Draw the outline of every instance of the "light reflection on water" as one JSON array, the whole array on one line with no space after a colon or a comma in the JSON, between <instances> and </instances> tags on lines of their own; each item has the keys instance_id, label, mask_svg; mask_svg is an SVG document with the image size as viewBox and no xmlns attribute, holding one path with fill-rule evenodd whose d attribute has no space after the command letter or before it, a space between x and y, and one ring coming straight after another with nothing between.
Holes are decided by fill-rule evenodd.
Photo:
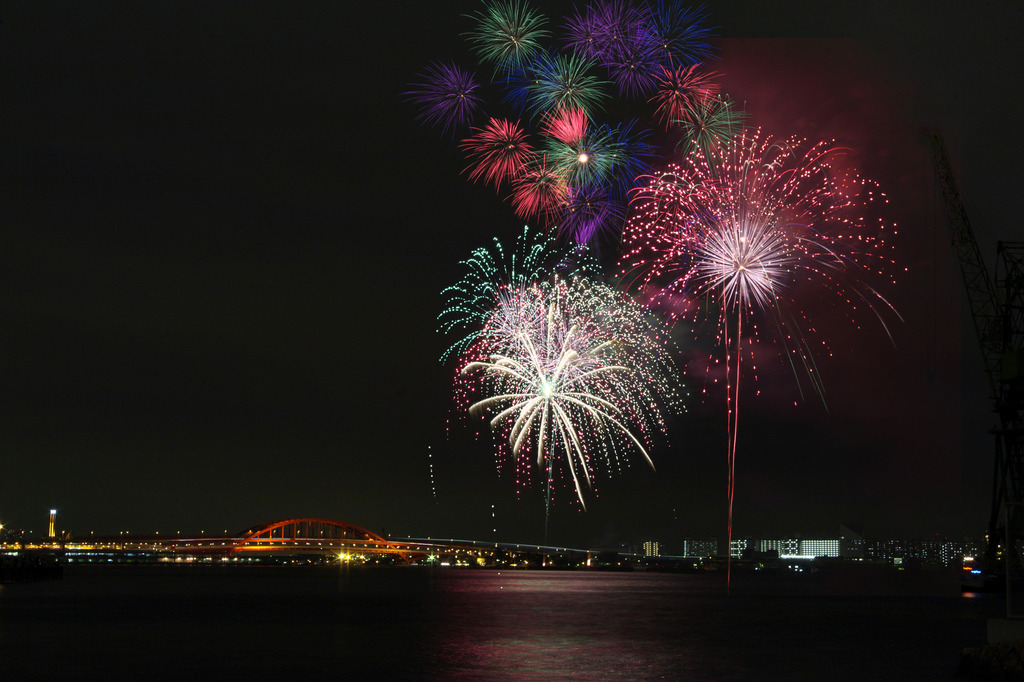
<instances>
[{"instance_id":1,"label":"light reflection on water","mask_svg":"<svg viewBox=\"0 0 1024 682\"><path fill-rule=\"evenodd\" d=\"M724 582L717 576L698 575L573 573L516 573L494 574L454 573L445 577L443 619L452 626L435 640L433 666L462 679L508 677L531 678L748 680L846 679L955 679L955 665L964 646L982 644L985 622L952 591L938 595L888 594L840 597L817 585L784 583L785 577L767 577L760 582L737 580L731 597L725 597Z\"/></svg>"},{"instance_id":2,"label":"light reflection on water","mask_svg":"<svg viewBox=\"0 0 1024 682\"><path fill-rule=\"evenodd\" d=\"M736 576L728 598L722 576L625 573L513 571L407 568L379 569L106 567L93 569L70 567L62 582L4 586L0 596L0 678L207 679L213 677L291 678L318 675L399 679L550 679L829 680L952 679L962 648L984 644L986 616L999 615L1000 597L990 594L966 600L942 573L892 576L863 573L813 581L784 576Z\"/></svg>"}]
</instances>

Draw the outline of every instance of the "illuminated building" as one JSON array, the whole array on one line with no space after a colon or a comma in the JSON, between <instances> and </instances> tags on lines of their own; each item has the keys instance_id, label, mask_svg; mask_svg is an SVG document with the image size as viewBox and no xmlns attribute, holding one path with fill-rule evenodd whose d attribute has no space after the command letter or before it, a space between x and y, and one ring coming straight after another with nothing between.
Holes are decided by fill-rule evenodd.
<instances>
[{"instance_id":1,"label":"illuminated building","mask_svg":"<svg viewBox=\"0 0 1024 682\"><path fill-rule=\"evenodd\" d=\"M49 520L48 537L52 538L56 537L55 528L55 523L56 509L50 509Z\"/></svg>"},{"instance_id":2,"label":"illuminated building","mask_svg":"<svg viewBox=\"0 0 1024 682\"><path fill-rule=\"evenodd\" d=\"M660 556L660 545L657 541L649 540L642 543L643 555L647 557L656 557Z\"/></svg>"},{"instance_id":3,"label":"illuminated building","mask_svg":"<svg viewBox=\"0 0 1024 682\"><path fill-rule=\"evenodd\" d=\"M704 539L693 539L686 537L683 541L683 556L689 558L698 558L709 557L718 555L718 542L716 538Z\"/></svg>"},{"instance_id":4,"label":"illuminated building","mask_svg":"<svg viewBox=\"0 0 1024 682\"><path fill-rule=\"evenodd\" d=\"M840 557L840 539L800 539L800 545L799 556L812 558L817 557Z\"/></svg>"},{"instance_id":5,"label":"illuminated building","mask_svg":"<svg viewBox=\"0 0 1024 682\"><path fill-rule=\"evenodd\" d=\"M799 554L799 539L793 538L779 539L760 540L758 547L760 552L764 553L774 551L780 556L790 556Z\"/></svg>"}]
</instances>

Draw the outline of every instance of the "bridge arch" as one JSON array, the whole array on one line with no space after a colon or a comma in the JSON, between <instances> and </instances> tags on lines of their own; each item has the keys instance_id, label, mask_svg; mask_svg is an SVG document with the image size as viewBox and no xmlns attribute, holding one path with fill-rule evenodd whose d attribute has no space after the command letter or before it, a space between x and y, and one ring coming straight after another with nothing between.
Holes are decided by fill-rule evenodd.
<instances>
[{"instance_id":1,"label":"bridge arch","mask_svg":"<svg viewBox=\"0 0 1024 682\"><path fill-rule=\"evenodd\" d=\"M228 550L227 554L267 551L297 551L320 552L345 549L362 553L399 555L406 563L412 560L411 554L398 545L369 530L343 521L321 518L294 518L275 521L255 526L240 533Z\"/></svg>"}]
</instances>

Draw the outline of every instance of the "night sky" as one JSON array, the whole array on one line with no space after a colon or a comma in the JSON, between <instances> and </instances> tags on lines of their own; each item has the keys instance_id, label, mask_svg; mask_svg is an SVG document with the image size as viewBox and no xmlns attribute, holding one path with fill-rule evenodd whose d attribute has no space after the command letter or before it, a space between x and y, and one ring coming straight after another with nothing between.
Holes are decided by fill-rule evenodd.
<instances>
[{"instance_id":1,"label":"night sky","mask_svg":"<svg viewBox=\"0 0 1024 682\"><path fill-rule=\"evenodd\" d=\"M400 95L434 59L464 59L465 15L482 4L461 0L442 3L273 2L5 3L0 10L0 273L0 524L44 532L49 508L58 509L58 527L82 534L234 532L261 522L303 516L334 518L393 535L543 541L544 503L539 486L517 499L512 477L497 474L490 435L459 421L448 434L451 366L437 362L448 341L436 331L442 289L462 277L459 261L497 236L510 242L523 226L493 189L468 183L456 143L413 121L417 110ZM982 534L987 521L993 445L984 374L921 126L941 128L982 249L994 268L995 241L1022 239L1016 206L1024 177L1021 128L1022 6L998 2L999 12L945 0L896 9L881 1L825 7L821 2L706 3L716 30L722 89L745 104L753 122L776 134L837 140L890 197L889 215L901 228L894 245L902 268L890 298L903 317L890 342L881 327L835 327L832 358L820 359L828 409L813 395L794 405L794 381L787 368L764 368L740 418L734 534L836 533L841 522L871 537ZM600 478L584 514L563 489L549 517L551 543L594 547L655 537L671 544L684 536L726 535L725 404L695 397L669 432L670 446L654 449L655 473L637 457L624 473ZM570 3L536 3L558 26Z\"/></svg>"}]
</instances>

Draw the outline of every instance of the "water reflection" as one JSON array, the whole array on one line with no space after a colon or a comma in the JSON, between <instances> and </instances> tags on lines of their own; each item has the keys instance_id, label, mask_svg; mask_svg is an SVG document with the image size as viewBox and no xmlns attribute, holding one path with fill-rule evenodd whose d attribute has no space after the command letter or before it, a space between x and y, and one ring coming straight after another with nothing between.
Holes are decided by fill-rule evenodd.
<instances>
[{"instance_id":1,"label":"water reflection","mask_svg":"<svg viewBox=\"0 0 1024 682\"><path fill-rule=\"evenodd\" d=\"M955 667L963 647L984 637L984 614L963 609L959 594L848 596L762 592L749 586L728 598L716 579L695 575L453 571L441 577L433 606L444 629L430 634L426 655L433 676L462 679L703 679L726 680L867 679L955 679Z\"/></svg>"}]
</instances>

